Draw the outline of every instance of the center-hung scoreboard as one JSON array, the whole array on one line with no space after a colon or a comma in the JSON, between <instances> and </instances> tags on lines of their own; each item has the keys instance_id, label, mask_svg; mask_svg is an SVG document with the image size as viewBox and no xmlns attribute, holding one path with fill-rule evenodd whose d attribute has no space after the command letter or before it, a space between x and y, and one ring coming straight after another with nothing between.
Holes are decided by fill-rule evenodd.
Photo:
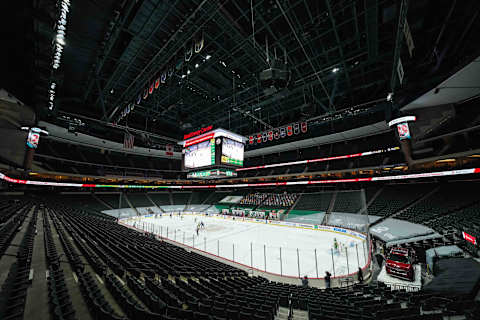
<instances>
[{"instance_id":1,"label":"center-hung scoreboard","mask_svg":"<svg viewBox=\"0 0 480 320\"><path fill-rule=\"evenodd\" d=\"M182 147L182 169L188 172L187 178L215 178L232 177L237 176L234 168L243 167L244 159L245 137L223 129L218 129L212 130L211 126L188 134L184 135L184 140L179 142Z\"/></svg>"}]
</instances>

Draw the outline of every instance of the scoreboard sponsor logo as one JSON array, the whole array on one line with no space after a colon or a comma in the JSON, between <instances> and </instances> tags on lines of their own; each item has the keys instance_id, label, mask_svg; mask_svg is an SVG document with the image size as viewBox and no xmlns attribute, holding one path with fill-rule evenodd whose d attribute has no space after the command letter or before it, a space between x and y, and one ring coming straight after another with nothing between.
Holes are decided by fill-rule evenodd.
<instances>
[{"instance_id":1,"label":"scoreboard sponsor logo","mask_svg":"<svg viewBox=\"0 0 480 320\"><path fill-rule=\"evenodd\" d=\"M192 137L200 135L204 133L212 130L214 126L210 125L206 127L204 127L198 130L184 135L184 140L188 139Z\"/></svg>"}]
</instances>

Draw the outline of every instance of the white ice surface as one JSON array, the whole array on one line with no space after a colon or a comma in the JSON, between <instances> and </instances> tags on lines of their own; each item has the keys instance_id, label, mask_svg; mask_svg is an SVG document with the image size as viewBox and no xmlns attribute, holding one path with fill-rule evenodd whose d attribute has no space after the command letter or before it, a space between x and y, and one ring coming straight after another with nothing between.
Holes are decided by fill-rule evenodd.
<instances>
[{"instance_id":1,"label":"white ice surface","mask_svg":"<svg viewBox=\"0 0 480 320\"><path fill-rule=\"evenodd\" d=\"M123 222L141 229L149 231L176 241L248 266L252 266L252 257L254 268L272 273L296 277L306 275L312 278L316 278L318 268L318 276L322 278L327 270L336 276L356 272L359 266L364 267L368 258L366 243L359 239L343 234L331 232L290 227L243 221L239 217L235 220L226 219L221 216L209 216L184 214L183 219L177 215L165 214L161 217L144 217L133 220L127 220ZM335 272L334 274L332 265L332 249L335 237L344 248L342 252L348 251L348 268L346 254L333 253ZM205 223L205 229L196 234L196 227L201 220Z\"/></svg>"}]
</instances>

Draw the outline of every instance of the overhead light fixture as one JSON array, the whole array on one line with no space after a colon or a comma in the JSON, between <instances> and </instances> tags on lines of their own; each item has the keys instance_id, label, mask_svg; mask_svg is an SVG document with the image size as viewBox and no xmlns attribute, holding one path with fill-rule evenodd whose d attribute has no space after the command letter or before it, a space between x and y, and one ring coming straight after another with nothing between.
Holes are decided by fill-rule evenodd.
<instances>
[{"instance_id":1,"label":"overhead light fixture","mask_svg":"<svg viewBox=\"0 0 480 320\"><path fill-rule=\"evenodd\" d=\"M195 68L198 68L199 66L198 62L196 65L195 63Z\"/></svg>"},{"instance_id":2,"label":"overhead light fixture","mask_svg":"<svg viewBox=\"0 0 480 320\"><path fill-rule=\"evenodd\" d=\"M63 51L63 47L66 44L65 39L66 33L67 15L69 11L70 4L70 0L59 0L60 4L58 8L60 9L56 25L56 32L55 39L54 52L52 62L52 68L55 70L60 67L61 59ZM52 110L54 106L56 83L52 81L50 84L48 108Z\"/></svg>"},{"instance_id":3,"label":"overhead light fixture","mask_svg":"<svg viewBox=\"0 0 480 320\"><path fill-rule=\"evenodd\" d=\"M207 54L205 58L207 60L209 60L211 57L211 55Z\"/></svg>"},{"instance_id":4,"label":"overhead light fixture","mask_svg":"<svg viewBox=\"0 0 480 320\"><path fill-rule=\"evenodd\" d=\"M333 73L337 73L340 69L338 67L334 67L332 70Z\"/></svg>"},{"instance_id":5,"label":"overhead light fixture","mask_svg":"<svg viewBox=\"0 0 480 320\"><path fill-rule=\"evenodd\" d=\"M392 101L393 95L393 93L391 92L389 93L388 93L387 97L387 101Z\"/></svg>"},{"instance_id":6,"label":"overhead light fixture","mask_svg":"<svg viewBox=\"0 0 480 320\"><path fill-rule=\"evenodd\" d=\"M187 70L187 75L188 75L192 72L190 70Z\"/></svg>"},{"instance_id":7,"label":"overhead light fixture","mask_svg":"<svg viewBox=\"0 0 480 320\"><path fill-rule=\"evenodd\" d=\"M181 77L182 79L186 77L186 75L184 73Z\"/></svg>"}]
</instances>

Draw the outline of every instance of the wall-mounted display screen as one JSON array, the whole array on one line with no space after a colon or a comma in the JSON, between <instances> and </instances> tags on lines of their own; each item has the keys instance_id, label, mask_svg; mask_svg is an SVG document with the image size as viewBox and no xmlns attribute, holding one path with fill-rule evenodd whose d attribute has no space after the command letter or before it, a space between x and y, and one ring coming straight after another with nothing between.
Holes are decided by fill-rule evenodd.
<instances>
[{"instance_id":1,"label":"wall-mounted display screen","mask_svg":"<svg viewBox=\"0 0 480 320\"><path fill-rule=\"evenodd\" d=\"M184 149L185 154L184 155L184 164L185 168L196 168L213 165L215 164L215 146L214 139L210 139L188 147Z\"/></svg>"},{"instance_id":2,"label":"wall-mounted display screen","mask_svg":"<svg viewBox=\"0 0 480 320\"><path fill-rule=\"evenodd\" d=\"M409 127L407 122L403 122L398 124L397 123L397 128L400 140L409 139L411 138L410 133Z\"/></svg>"},{"instance_id":3,"label":"wall-mounted display screen","mask_svg":"<svg viewBox=\"0 0 480 320\"><path fill-rule=\"evenodd\" d=\"M223 137L222 142L222 151L221 162L224 164L228 164L240 166L243 166L244 156L244 144L240 142L235 141L231 139Z\"/></svg>"}]
</instances>

